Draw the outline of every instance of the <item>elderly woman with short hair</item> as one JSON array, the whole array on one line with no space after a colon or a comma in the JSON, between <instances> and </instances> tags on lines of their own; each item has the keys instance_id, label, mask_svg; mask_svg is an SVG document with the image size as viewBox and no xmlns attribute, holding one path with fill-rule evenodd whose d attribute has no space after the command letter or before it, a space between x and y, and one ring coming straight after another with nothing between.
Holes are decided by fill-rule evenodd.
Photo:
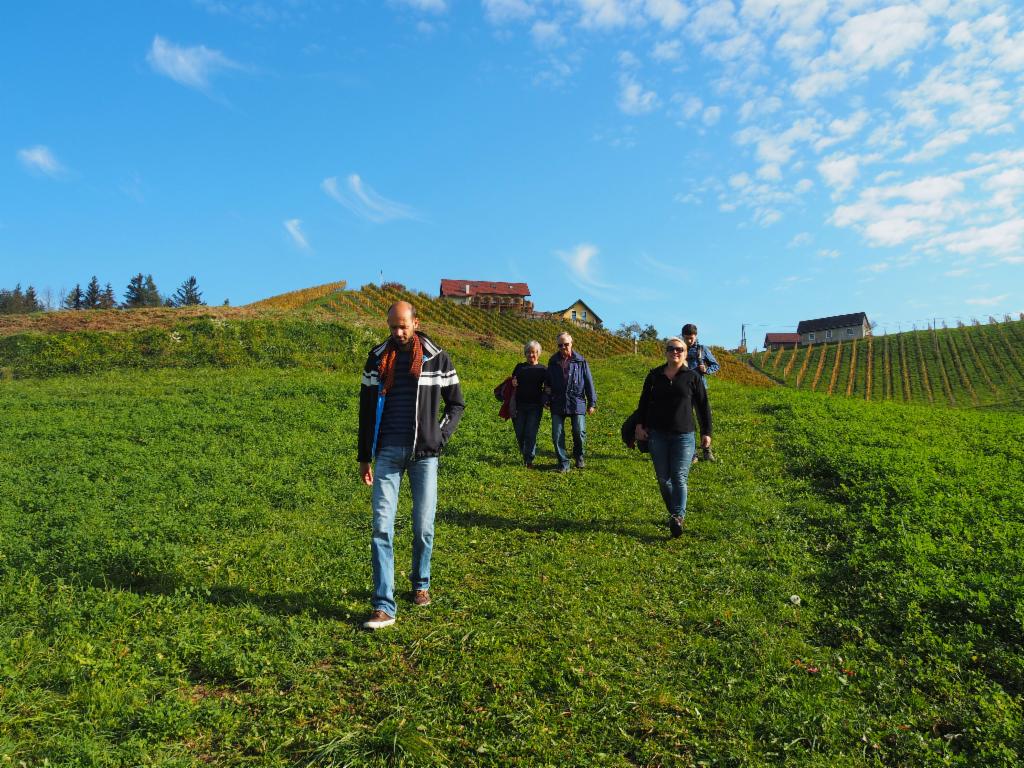
<instances>
[{"instance_id":1,"label":"elderly woman with short hair","mask_svg":"<svg viewBox=\"0 0 1024 768\"><path fill-rule=\"evenodd\" d=\"M544 402L544 391L546 380L546 366L540 364L541 346L537 341L531 340L524 345L525 362L518 363L510 376L514 392L514 409L513 424L518 446L526 467L533 468L533 462L536 454L537 438Z\"/></svg>"}]
</instances>

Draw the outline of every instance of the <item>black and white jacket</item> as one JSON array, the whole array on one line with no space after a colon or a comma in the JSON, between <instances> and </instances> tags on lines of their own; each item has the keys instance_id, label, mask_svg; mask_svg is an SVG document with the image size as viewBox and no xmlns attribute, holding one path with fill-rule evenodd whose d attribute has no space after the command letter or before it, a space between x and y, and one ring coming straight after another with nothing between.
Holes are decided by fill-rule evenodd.
<instances>
[{"instance_id":1,"label":"black and white jacket","mask_svg":"<svg viewBox=\"0 0 1024 768\"><path fill-rule=\"evenodd\" d=\"M439 455L457 427L465 407L459 379L449 355L424 334L417 331L422 346L423 356L421 374L418 381L414 438L414 454L418 457ZM362 376L359 408L358 461L369 462L373 457L378 415L379 383L378 371L380 358L387 346L386 341L371 349ZM442 418L438 421L437 414L442 399L444 404Z\"/></svg>"}]
</instances>

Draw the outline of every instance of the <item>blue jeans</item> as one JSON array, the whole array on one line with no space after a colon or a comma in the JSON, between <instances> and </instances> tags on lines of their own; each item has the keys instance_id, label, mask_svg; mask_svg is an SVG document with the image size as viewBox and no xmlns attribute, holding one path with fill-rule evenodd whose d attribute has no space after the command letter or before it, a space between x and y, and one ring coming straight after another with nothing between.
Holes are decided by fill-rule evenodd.
<instances>
[{"instance_id":1,"label":"blue jeans","mask_svg":"<svg viewBox=\"0 0 1024 768\"><path fill-rule=\"evenodd\" d=\"M434 535L434 524L437 496L437 457L414 458L411 446L383 446L378 449L375 463L372 502L373 517L371 546L374 591L372 607L396 616L397 607L394 597L394 530L402 473L408 473L413 498L412 513L413 538L411 571L409 576L413 590L428 589L430 584L430 567Z\"/></svg>"},{"instance_id":2,"label":"blue jeans","mask_svg":"<svg viewBox=\"0 0 1024 768\"><path fill-rule=\"evenodd\" d=\"M537 435L541 419L543 408L540 404L525 404L518 405L513 425L518 446L525 463L529 464L533 462L536 454Z\"/></svg>"},{"instance_id":3,"label":"blue jeans","mask_svg":"<svg viewBox=\"0 0 1024 768\"><path fill-rule=\"evenodd\" d=\"M571 426L573 437L573 456L577 461L584 458L584 446L586 438L586 414L558 414L552 411L552 438L557 458L561 468L568 468L570 463L566 448L564 421L568 417L571 421Z\"/></svg>"},{"instance_id":4,"label":"blue jeans","mask_svg":"<svg viewBox=\"0 0 1024 768\"><path fill-rule=\"evenodd\" d=\"M687 482L693 456L696 449L695 433L675 433L651 429L649 435L649 448L661 494L669 514L673 516L685 517L688 491Z\"/></svg>"}]
</instances>

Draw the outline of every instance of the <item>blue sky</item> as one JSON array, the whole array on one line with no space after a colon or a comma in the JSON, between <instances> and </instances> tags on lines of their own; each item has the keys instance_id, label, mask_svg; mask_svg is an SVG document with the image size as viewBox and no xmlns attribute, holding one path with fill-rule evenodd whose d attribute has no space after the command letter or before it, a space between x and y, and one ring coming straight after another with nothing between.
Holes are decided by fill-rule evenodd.
<instances>
[{"instance_id":1,"label":"blue sky","mask_svg":"<svg viewBox=\"0 0 1024 768\"><path fill-rule=\"evenodd\" d=\"M1012 2L756 0L347 0L56 3L43 0L6 8L0 43L0 287L31 284L54 295L96 275L121 295L133 273L151 273L165 294L194 274L208 303L239 303L342 278L355 287L381 278L436 294L441 278L527 281L538 309L559 309L582 297L613 329L633 319L668 334L693 320L705 341L734 346L744 322L755 345L766 331L792 331L800 319L865 310L881 331L1024 311L1024 151L1020 138L1024 105L1024 11Z\"/></svg>"}]
</instances>

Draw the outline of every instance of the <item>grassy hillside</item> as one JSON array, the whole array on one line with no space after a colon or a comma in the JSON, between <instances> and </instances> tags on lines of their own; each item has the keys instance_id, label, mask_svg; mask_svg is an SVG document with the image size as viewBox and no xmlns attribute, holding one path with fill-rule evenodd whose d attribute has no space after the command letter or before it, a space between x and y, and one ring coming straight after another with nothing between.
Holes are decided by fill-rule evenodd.
<instances>
[{"instance_id":1,"label":"grassy hillside","mask_svg":"<svg viewBox=\"0 0 1024 768\"><path fill-rule=\"evenodd\" d=\"M601 407L589 421L589 469L564 476L520 468L509 425L498 420L491 389L519 358L518 344L443 326L469 400L465 419L442 461L432 606L420 611L401 601L397 625L374 635L358 629L369 601L369 491L355 477L356 393L364 346L381 334L367 316L337 310L332 321L300 319L235 333L215 324L163 353L178 363L74 375L52 369L54 339L22 354L19 370L42 370L48 378L0 381L0 760L16 765L250 765L273 766L581 765L1016 766L1024 759L1024 552L1022 415L821 398L783 388L756 389L721 379L712 389L719 463L694 469L686 535L670 540L649 463L618 442L618 426L634 406L643 374L656 358L592 354ZM408 563L408 499L399 509L398 568ZM541 464L555 465L543 430ZM123 340L131 361L142 346Z\"/></svg>"},{"instance_id":2,"label":"grassy hillside","mask_svg":"<svg viewBox=\"0 0 1024 768\"><path fill-rule=\"evenodd\" d=\"M556 335L569 328L573 334L577 349L591 359L634 353L633 343L606 332L575 328L550 320L500 314L458 305L400 289L365 286L358 291L345 291L343 281L275 296L240 309L198 308L43 313L18 317L0 329L0 379L103 371L112 369L251 365L277 367L319 367L330 371L344 364L341 359L353 355L363 360L370 341L387 336L386 311L397 300L409 300L417 306L423 329L445 345L462 344L518 354L527 340L538 339L548 353L554 352ZM718 378L754 386L772 386L774 382L725 350L714 348L724 368ZM640 343L635 350L641 355L660 355L659 342Z\"/></svg>"},{"instance_id":3,"label":"grassy hillside","mask_svg":"<svg viewBox=\"0 0 1024 768\"><path fill-rule=\"evenodd\" d=\"M1024 404L1024 320L946 329L932 329L769 352L751 354L750 361L757 369L791 387L868 400L906 402L964 407L998 407L1021 408Z\"/></svg>"}]
</instances>

